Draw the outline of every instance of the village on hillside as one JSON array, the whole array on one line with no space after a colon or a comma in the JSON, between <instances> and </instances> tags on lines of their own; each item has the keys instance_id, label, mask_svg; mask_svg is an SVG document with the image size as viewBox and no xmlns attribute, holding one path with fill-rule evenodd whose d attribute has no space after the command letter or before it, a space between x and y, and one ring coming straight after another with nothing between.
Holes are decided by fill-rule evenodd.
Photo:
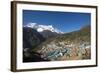
<instances>
[{"instance_id":1,"label":"village on hillside","mask_svg":"<svg viewBox=\"0 0 100 73\"><path fill-rule=\"evenodd\" d=\"M42 49L37 52L42 54L41 57L45 59L54 60L77 60L90 59L91 57L91 47L89 42L79 43L75 43L71 42L70 44L70 41L66 42L64 41L55 43L53 40L53 42L49 42L51 43L44 45L46 46L42 46Z\"/></svg>"}]
</instances>

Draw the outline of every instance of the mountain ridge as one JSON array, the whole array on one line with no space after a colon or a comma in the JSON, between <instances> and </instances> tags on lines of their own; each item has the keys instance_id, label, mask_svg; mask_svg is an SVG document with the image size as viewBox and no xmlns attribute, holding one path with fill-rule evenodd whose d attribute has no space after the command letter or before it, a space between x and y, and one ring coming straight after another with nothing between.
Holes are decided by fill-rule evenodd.
<instances>
[{"instance_id":1,"label":"mountain ridge","mask_svg":"<svg viewBox=\"0 0 100 73\"><path fill-rule=\"evenodd\" d=\"M49 31L59 33L64 33L62 32L56 28L55 28L51 25L45 25L34 23L28 23L28 24L23 26L23 27L27 27L32 28L37 30L37 32L42 32L46 30Z\"/></svg>"}]
</instances>

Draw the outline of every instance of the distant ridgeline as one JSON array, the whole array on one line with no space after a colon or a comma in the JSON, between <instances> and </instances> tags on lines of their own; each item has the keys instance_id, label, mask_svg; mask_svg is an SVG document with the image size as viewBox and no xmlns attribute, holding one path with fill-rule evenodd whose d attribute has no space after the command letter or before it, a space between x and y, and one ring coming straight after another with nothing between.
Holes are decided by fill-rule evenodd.
<instances>
[{"instance_id":1,"label":"distant ridgeline","mask_svg":"<svg viewBox=\"0 0 100 73\"><path fill-rule=\"evenodd\" d=\"M70 32L71 33L66 33L56 38L59 40L63 40L76 41L78 42L87 41L89 42L91 39L90 40L91 34L90 30L91 31L90 25L88 25L83 27L80 29L81 30Z\"/></svg>"}]
</instances>

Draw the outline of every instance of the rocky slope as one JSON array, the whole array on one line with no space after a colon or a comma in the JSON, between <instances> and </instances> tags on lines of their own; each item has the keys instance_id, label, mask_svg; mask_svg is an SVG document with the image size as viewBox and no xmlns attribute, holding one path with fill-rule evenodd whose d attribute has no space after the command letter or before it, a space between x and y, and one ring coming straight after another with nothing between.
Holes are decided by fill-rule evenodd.
<instances>
[{"instance_id":1,"label":"rocky slope","mask_svg":"<svg viewBox=\"0 0 100 73\"><path fill-rule=\"evenodd\" d=\"M43 54L41 55L43 59L44 58L51 60L75 60L90 59L91 57L91 50L90 35L91 35L90 32L90 26L86 26L80 29L80 30L68 33L63 34L55 37L53 38L48 39L38 47L37 47L38 49L37 52Z\"/></svg>"},{"instance_id":2,"label":"rocky slope","mask_svg":"<svg viewBox=\"0 0 100 73\"><path fill-rule=\"evenodd\" d=\"M30 28L26 29L26 27L24 27L23 32L24 32L23 36L24 36L23 40L24 42L23 47L24 45L24 59L25 63L28 57L29 59L28 63L29 62L33 62L35 58L36 59L37 59L36 61L53 61L68 60L79 60L90 59L91 57L91 45L90 41L91 43L90 35L91 37L90 30L90 26L89 25L82 27L80 30L71 32L69 33L63 33L63 34L52 31L49 31L51 30L51 26L50 26L50 30L42 30L44 31L40 32L36 31L36 29ZM40 57L38 59L36 57ZM29 50L30 49L32 50Z\"/></svg>"}]
</instances>

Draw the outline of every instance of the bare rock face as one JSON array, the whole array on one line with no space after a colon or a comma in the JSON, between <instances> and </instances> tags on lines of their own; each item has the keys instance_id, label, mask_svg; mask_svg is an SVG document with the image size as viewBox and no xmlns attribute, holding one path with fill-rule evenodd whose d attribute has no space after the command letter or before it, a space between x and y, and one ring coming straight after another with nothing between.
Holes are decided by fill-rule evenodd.
<instances>
[{"instance_id":1,"label":"bare rock face","mask_svg":"<svg viewBox=\"0 0 100 73\"><path fill-rule=\"evenodd\" d=\"M38 45L44 41L45 41L45 38L38 32L34 29L26 27L24 27L23 30L23 37L24 35L23 40L23 48L34 48Z\"/></svg>"}]
</instances>

